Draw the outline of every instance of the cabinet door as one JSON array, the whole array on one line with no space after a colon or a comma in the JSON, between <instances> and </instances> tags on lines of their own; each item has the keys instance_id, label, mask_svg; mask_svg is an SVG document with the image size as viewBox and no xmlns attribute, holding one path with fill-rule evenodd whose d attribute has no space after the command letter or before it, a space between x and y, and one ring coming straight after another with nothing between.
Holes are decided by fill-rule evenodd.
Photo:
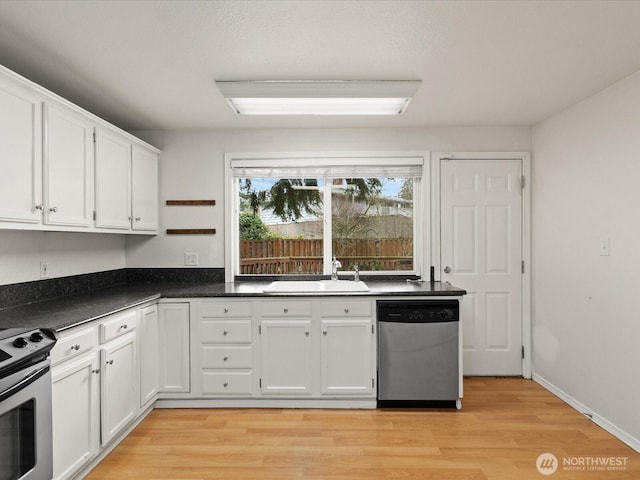
<instances>
[{"instance_id":1,"label":"cabinet door","mask_svg":"<svg viewBox=\"0 0 640 480\"><path fill-rule=\"evenodd\" d=\"M158 393L159 377L159 340L158 315L157 306L153 306L142 309L139 329L140 363L140 406L144 407L155 399Z\"/></svg>"},{"instance_id":2,"label":"cabinet door","mask_svg":"<svg viewBox=\"0 0 640 480\"><path fill-rule=\"evenodd\" d=\"M261 344L261 389L262 393L293 395L310 394L312 390L312 359L311 320L262 320L260 328Z\"/></svg>"},{"instance_id":3,"label":"cabinet door","mask_svg":"<svg viewBox=\"0 0 640 480\"><path fill-rule=\"evenodd\" d=\"M322 394L328 395L355 394L372 394L374 390L374 361L373 356L374 338L371 319L362 319L350 320L334 319L321 321L321 382Z\"/></svg>"},{"instance_id":4,"label":"cabinet door","mask_svg":"<svg viewBox=\"0 0 640 480\"><path fill-rule=\"evenodd\" d=\"M142 231L157 231L158 227L158 156L153 152L134 145L132 152L132 214L133 218L132 229Z\"/></svg>"},{"instance_id":5,"label":"cabinet door","mask_svg":"<svg viewBox=\"0 0 640 480\"><path fill-rule=\"evenodd\" d=\"M42 219L41 209L42 191L41 124L42 126L41 101L28 87L16 84L6 79L0 79L0 221L27 223L40 223Z\"/></svg>"},{"instance_id":6,"label":"cabinet door","mask_svg":"<svg viewBox=\"0 0 640 480\"><path fill-rule=\"evenodd\" d=\"M190 340L189 305L185 303L161 304L159 308L160 363L160 381L159 392L167 392L184 393L190 391Z\"/></svg>"},{"instance_id":7,"label":"cabinet door","mask_svg":"<svg viewBox=\"0 0 640 480\"><path fill-rule=\"evenodd\" d=\"M96 194L96 227L123 230L130 230L131 222L131 144L125 137L105 129L99 128L96 134L95 186Z\"/></svg>"},{"instance_id":8,"label":"cabinet door","mask_svg":"<svg viewBox=\"0 0 640 480\"><path fill-rule=\"evenodd\" d=\"M98 453L100 419L99 414L99 365L97 352L75 360L68 361L53 369L52 376L53 478L55 480L68 478Z\"/></svg>"},{"instance_id":9,"label":"cabinet door","mask_svg":"<svg viewBox=\"0 0 640 480\"><path fill-rule=\"evenodd\" d=\"M102 367L101 384L101 440L103 446L110 442L125 426L135 418L138 404L137 390L136 386L137 380L136 370L137 366L136 357L136 336L134 331L103 346L101 350L101 363Z\"/></svg>"},{"instance_id":10,"label":"cabinet door","mask_svg":"<svg viewBox=\"0 0 640 480\"><path fill-rule=\"evenodd\" d=\"M44 219L46 224L55 225L89 227L92 215L92 199L91 201L93 170L93 125L79 114L48 103L44 108L45 112L44 171Z\"/></svg>"}]
</instances>

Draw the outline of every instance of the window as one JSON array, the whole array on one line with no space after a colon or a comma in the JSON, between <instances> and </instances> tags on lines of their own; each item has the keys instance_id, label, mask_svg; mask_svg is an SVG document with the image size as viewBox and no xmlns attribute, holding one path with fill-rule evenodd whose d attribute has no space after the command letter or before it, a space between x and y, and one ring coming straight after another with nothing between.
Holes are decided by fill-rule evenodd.
<instances>
[{"instance_id":1,"label":"window","mask_svg":"<svg viewBox=\"0 0 640 480\"><path fill-rule=\"evenodd\" d=\"M226 267L232 271L226 278L231 281L235 275L297 275L330 274L331 259L334 254L342 265L339 274L345 275L357 266L361 272L392 274L419 274L424 245L419 203L423 175L422 158L329 158L246 159L228 159L227 174L233 186L227 198L234 206L227 227L231 258ZM299 167L306 164L314 167Z\"/></svg>"}]
</instances>

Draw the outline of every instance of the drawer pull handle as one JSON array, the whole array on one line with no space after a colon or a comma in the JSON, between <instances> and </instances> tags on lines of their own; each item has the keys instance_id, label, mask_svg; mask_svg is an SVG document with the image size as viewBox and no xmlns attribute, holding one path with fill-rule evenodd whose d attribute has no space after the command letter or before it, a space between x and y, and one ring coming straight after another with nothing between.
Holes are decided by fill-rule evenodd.
<instances>
[{"instance_id":1,"label":"drawer pull handle","mask_svg":"<svg viewBox=\"0 0 640 480\"><path fill-rule=\"evenodd\" d=\"M227 330L223 330L223 334L225 337L228 333L228 331Z\"/></svg>"},{"instance_id":2,"label":"drawer pull handle","mask_svg":"<svg viewBox=\"0 0 640 480\"><path fill-rule=\"evenodd\" d=\"M228 356L224 356L226 357L223 357L223 361L226 362L228 361Z\"/></svg>"},{"instance_id":3,"label":"drawer pull handle","mask_svg":"<svg viewBox=\"0 0 640 480\"><path fill-rule=\"evenodd\" d=\"M113 365L114 361L113 359L106 361L106 364L111 365Z\"/></svg>"},{"instance_id":4,"label":"drawer pull handle","mask_svg":"<svg viewBox=\"0 0 640 480\"><path fill-rule=\"evenodd\" d=\"M90 371L92 372L90 373L99 374L100 370L101 369L94 369Z\"/></svg>"},{"instance_id":5,"label":"drawer pull handle","mask_svg":"<svg viewBox=\"0 0 640 480\"><path fill-rule=\"evenodd\" d=\"M79 351L78 350L80 349L80 345L78 344L74 344L76 345L71 346L71 350Z\"/></svg>"},{"instance_id":6,"label":"drawer pull handle","mask_svg":"<svg viewBox=\"0 0 640 480\"><path fill-rule=\"evenodd\" d=\"M225 307L223 310L223 311L225 314L229 312L229 308Z\"/></svg>"},{"instance_id":7,"label":"drawer pull handle","mask_svg":"<svg viewBox=\"0 0 640 480\"><path fill-rule=\"evenodd\" d=\"M224 388L227 388L228 386L228 382L224 382L223 385Z\"/></svg>"},{"instance_id":8,"label":"drawer pull handle","mask_svg":"<svg viewBox=\"0 0 640 480\"><path fill-rule=\"evenodd\" d=\"M284 307L284 313L288 313L288 311L289 311L287 307Z\"/></svg>"},{"instance_id":9,"label":"drawer pull handle","mask_svg":"<svg viewBox=\"0 0 640 480\"><path fill-rule=\"evenodd\" d=\"M348 314L349 313L349 309L347 306L344 310L346 314L347 313Z\"/></svg>"}]
</instances>

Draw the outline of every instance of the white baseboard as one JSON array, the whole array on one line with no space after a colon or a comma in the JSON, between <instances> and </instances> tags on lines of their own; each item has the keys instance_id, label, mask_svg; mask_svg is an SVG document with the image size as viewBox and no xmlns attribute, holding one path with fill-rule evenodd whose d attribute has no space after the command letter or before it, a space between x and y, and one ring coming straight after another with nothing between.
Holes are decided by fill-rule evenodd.
<instances>
[{"instance_id":1,"label":"white baseboard","mask_svg":"<svg viewBox=\"0 0 640 480\"><path fill-rule=\"evenodd\" d=\"M375 409L377 405L376 399L266 399L262 398L250 399L221 399L192 399L186 400L160 399L155 403L155 408L310 408L329 409L333 408L350 409Z\"/></svg>"},{"instance_id":2,"label":"white baseboard","mask_svg":"<svg viewBox=\"0 0 640 480\"><path fill-rule=\"evenodd\" d=\"M640 439L634 437L616 425L610 422L605 418L592 411L583 404L539 375L534 372L531 378L536 382L584 415L602 428L616 437L633 449L640 453Z\"/></svg>"}]
</instances>

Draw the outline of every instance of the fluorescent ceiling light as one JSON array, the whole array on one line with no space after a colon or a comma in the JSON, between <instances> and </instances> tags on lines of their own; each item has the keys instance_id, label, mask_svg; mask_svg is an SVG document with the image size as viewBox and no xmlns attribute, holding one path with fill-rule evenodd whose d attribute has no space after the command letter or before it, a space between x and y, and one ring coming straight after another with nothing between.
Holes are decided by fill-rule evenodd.
<instances>
[{"instance_id":1,"label":"fluorescent ceiling light","mask_svg":"<svg viewBox=\"0 0 640 480\"><path fill-rule=\"evenodd\" d=\"M420 84L420 81L217 81L216 84L233 110L238 114L251 115L397 115L403 113Z\"/></svg>"}]
</instances>

